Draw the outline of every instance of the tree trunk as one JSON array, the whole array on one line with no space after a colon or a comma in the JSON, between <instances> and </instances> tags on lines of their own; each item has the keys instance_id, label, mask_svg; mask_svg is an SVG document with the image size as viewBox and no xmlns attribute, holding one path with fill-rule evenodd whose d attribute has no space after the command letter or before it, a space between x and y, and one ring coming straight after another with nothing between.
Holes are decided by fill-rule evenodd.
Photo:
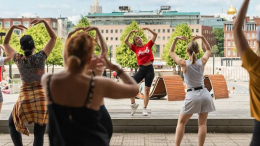
<instances>
[{"instance_id":1,"label":"tree trunk","mask_svg":"<svg viewBox=\"0 0 260 146\"><path fill-rule=\"evenodd\" d=\"M52 65L53 65L52 71L52 75L54 72L54 61Z\"/></svg>"}]
</instances>

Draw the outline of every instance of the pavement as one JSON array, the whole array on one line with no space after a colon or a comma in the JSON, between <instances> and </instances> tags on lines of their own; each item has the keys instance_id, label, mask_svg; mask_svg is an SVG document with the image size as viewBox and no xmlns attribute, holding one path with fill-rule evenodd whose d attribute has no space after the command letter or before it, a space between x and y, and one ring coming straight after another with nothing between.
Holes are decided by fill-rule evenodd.
<instances>
[{"instance_id":1,"label":"pavement","mask_svg":"<svg viewBox=\"0 0 260 146\"><path fill-rule=\"evenodd\" d=\"M174 134L172 133L114 133L110 143L110 146L174 146ZM250 144L251 140L252 134L239 133L233 134L228 134L224 133L220 134L216 133L208 133L206 137L205 146L247 146ZM197 134L193 133L186 133L183 138L181 146L197 146ZM9 134L0 134L0 146L13 146L11 139ZM23 142L24 146L32 146L33 144L33 135L27 136L23 136ZM49 146L48 134L45 134L44 139L44 146Z\"/></svg>"}]
</instances>

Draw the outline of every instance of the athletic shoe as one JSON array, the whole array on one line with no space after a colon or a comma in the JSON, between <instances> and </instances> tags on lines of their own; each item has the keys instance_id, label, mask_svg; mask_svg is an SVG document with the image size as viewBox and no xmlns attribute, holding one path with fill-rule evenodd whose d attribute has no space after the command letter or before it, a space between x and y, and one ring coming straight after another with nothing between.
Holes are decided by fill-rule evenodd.
<instances>
[{"instance_id":1,"label":"athletic shoe","mask_svg":"<svg viewBox=\"0 0 260 146\"><path fill-rule=\"evenodd\" d=\"M131 115L132 117L135 113L137 108L138 108L139 104L133 103L135 104L132 104L130 105L132 110Z\"/></svg>"},{"instance_id":2,"label":"athletic shoe","mask_svg":"<svg viewBox=\"0 0 260 146\"><path fill-rule=\"evenodd\" d=\"M146 108L143 108L143 116L148 116L148 114Z\"/></svg>"}]
</instances>

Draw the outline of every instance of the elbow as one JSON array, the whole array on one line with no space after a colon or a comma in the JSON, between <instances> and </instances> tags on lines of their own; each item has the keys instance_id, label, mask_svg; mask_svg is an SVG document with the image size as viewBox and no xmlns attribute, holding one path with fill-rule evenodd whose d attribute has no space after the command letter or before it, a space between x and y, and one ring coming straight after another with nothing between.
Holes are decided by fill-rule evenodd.
<instances>
[{"instance_id":1,"label":"elbow","mask_svg":"<svg viewBox=\"0 0 260 146\"><path fill-rule=\"evenodd\" d=\"M154 35L157 39L158 34L158 32L157 34L155 31Z\"/></svg>"},{"instance_id":2,"label":"elbow","mask_svg":"<svg viewBox=\"0 0 260 146\"><path fill-rule=\"evenodd\" d=\"M132 93L134 93L130 96L132 97L136 96L139 92L139 89L136 83L132 89Z\"/></svg>"}]
</instances>

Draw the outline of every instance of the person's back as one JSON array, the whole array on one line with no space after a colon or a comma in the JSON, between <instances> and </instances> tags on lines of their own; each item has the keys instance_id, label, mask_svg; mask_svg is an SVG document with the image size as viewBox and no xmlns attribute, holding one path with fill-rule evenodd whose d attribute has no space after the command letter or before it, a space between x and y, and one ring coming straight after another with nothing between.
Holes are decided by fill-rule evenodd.
<instances>
[{"instance_id":1,"label":"person's back","mask_svg":"<svg viewBox=\"0 0 260 146\"><path fill-rule=\"evenodd\" d=\"M204 85L203 78L203 65L201 60L199 59L198 59L195 64L191 64L191 61L190 60L186 60L186 73L184 73L184 82L185 80L186 85L188 88L192 88L202 86Z\"/></svg>"},{"instance_id":2,"label":"person's back","mask_svg":"<svg viewBox=\"0 0 260 146\"><path fill-rule=\"evenodd\" d=\"M94 87L97 88L101 86L99 85L95 87L95 77L94 79L84 76L72 76L66 73L61 73L52 76L49 83L48 83L47 87L52 88L49 91L49 98L52 103L48 105L50 120L49 127L49 133L52 138L50 141L53 145L56 145L63 141L65 145L87 145L91 144L98 145L109 145L108 135L104 127L100 123L100 119L101 115L100 110L94 110L86 106L92 101L92 97L94 94L93 89ZM62 141L59 140L58 136L61 136ZM55 134L59 131L60 135ZM72 85L68 89L68 85ZM58 127L58 130L54 127Z\"/></svg>"}]
</instances>

